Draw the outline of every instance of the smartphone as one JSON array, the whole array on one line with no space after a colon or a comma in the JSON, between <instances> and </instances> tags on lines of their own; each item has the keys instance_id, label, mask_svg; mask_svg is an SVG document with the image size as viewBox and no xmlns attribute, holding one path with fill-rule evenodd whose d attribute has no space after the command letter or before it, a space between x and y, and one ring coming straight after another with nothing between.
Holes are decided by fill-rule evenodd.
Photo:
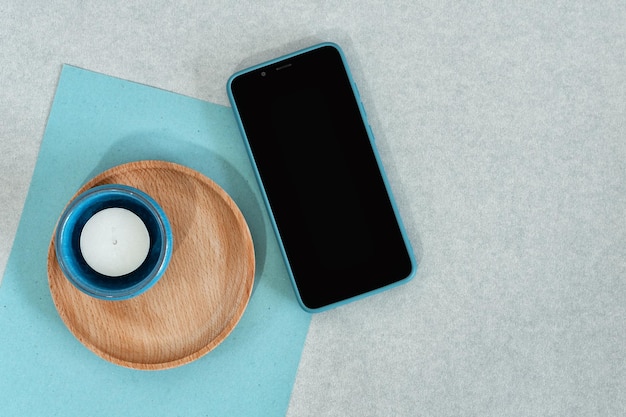
<instances>
[{"instance_id":1,"label":"smartphone","mask_svg":"<svg viewBox=\"0 0 626 417\"><path fill-rule=\"evenodd\" d=\"M322 43L235 73L228 81L227 91L270 216L299 304L308 312L319 312L373 294L408 281L415 273L417 265L387 182L361 102L344 54L337 44Z\"/></svg>"}]
</instances>

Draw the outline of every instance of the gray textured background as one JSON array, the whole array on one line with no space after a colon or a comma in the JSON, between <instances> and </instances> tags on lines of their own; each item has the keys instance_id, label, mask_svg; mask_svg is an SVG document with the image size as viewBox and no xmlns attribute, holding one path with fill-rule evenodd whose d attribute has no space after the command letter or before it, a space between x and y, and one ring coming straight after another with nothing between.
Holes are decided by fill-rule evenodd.
<instances>
[{"instance_id":1,"label":"gray textured background","mask_svg":"<svg viewBox=\"0 0 626 417\"><path fill-rule=\"evenodd\" d=\"M234 70L321 39L340 42L348 56L407 229L422 262L416 278L408 285L313 317L289 408L288 416L564 416L621 416L626 414L626 38L626 3L612 0L593 6L581 1L493 2L360 1L281 2L181 1L175 3L123 0L102 2L5 0L0 10L0 271L4 270L28 187L62 62L226 105L225 81Z\"/></svg>"}]
</instances>

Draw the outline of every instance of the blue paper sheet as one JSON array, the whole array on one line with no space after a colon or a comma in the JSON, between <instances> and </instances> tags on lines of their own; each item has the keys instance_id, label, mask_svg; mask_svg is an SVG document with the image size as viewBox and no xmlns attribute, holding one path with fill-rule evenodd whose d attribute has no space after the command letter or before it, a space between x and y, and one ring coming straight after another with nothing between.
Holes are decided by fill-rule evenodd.
<instances>
[{"instance_id":1,"label":"blue paper sheet","mask_svg":"<svg viewBox=\"0 0 626 417\"><path fill-rule=\"evenodd\" d=\"M281 416L285 414L310 319L298 306L232 113L228 108L70 66L64 66L49 117L33 178L0 292L0 390L2 415L91 416ZM249 224L253 237L257 259L256 283L248 308L235 330L219 347L200 359L178 368L162 371L141 371L124 368L105 361L80 344L63 324L52 302L47 281L47 251L56 221L64 206L82 184L102 171L122 163L145 159L158 159L179 163L201 172L221 185L238 204Z\"/></svg>"}]
</instances>

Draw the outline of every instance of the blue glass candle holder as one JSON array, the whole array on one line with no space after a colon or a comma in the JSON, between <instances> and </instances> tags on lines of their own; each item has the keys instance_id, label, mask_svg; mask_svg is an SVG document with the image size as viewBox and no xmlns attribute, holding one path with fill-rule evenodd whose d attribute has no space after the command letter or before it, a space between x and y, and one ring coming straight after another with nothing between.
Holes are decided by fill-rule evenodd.
<instances>
[{"instance_id":1,"label":"blue glass candle holder","mask_svg":"<svg viewBox=\"0 0 626 417\"><path fill-rule=\"evenodd\" d=\"M79 195L67 205L58 222L54 239L57 260L64 275L77 289L93 297L106 300L124 300L140 295L156 283L163 275L171 258L173 243L173 238L170 224L165 213L155 200L142 191L129 186L117 184L109 184L92 188ZM81 249L81 235L88 221L98 213L109 208L121 208L132 212L142 221L149 236L149 244L146 257L135 270L118 276L109 276L95 270L86 260Z\"/></svg>"}]
</instances>

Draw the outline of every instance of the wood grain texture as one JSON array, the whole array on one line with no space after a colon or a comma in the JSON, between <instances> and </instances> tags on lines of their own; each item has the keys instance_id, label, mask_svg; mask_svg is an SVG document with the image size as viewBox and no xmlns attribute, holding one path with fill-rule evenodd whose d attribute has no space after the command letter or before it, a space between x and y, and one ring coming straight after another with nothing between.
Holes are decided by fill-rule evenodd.
<instances>
[{"instance_id":1,"label":"wood grain texture","mask_svg":"<svg viewBox=\"0 0 626 417\"><path fill-rule=\"evenodd\" d=\"M234 201L215 183L201 174L186 167L163 161L139 161L115 167L95 177L81 188L75 196L95 186L114 183L129 185L144 191L159 203L167 215L172 227L174 246L170 263L164 275L151 289L132 299L120 301L109 301L93 298L76 289L63 275L56 259L54 243L50 244L48 256L48 274L51 293L57 309L64 323L80 342L104 359L122 366L145 370L167 369L190 362L209 352L224 340L237 324L247 305L253 287L255 262L252 238L244 218Z\"/></svg>"}]
</instances>

